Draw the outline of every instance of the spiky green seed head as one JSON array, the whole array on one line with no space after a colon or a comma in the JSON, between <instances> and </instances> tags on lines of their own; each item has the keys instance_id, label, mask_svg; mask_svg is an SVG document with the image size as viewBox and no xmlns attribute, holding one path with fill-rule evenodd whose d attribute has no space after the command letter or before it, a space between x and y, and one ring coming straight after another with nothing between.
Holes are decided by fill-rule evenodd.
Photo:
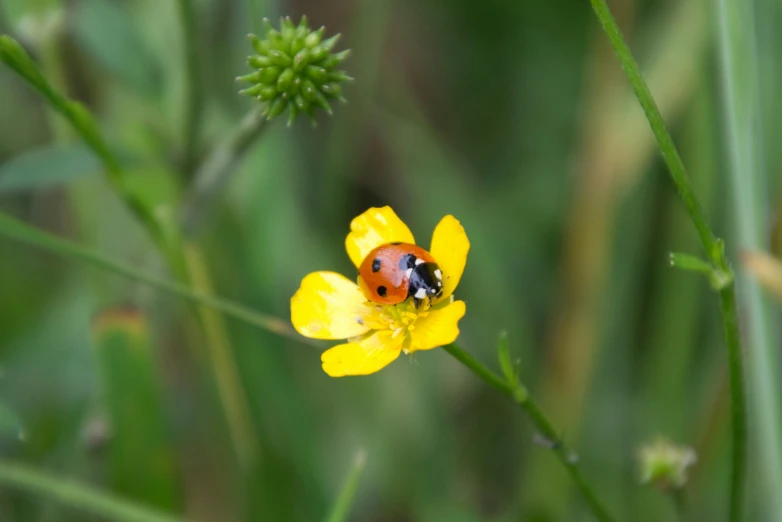
<instances>
[{"instance_id":1,"label":"spiky green seed head","mask_svg":"<svg viewBox=\"0 0 782 522\"><path fill-rule=\"evenodd\" d=\"M253 34L248 35L256 54L248 56L248 63L255 71L237 79L253 85L239 92L255 98L264 104L264 114L269 121L288 110L288 125L292 124L299 114L306 113L315 124L315 111L319 108L331 114L330 100L344 101L341 84L353 79L338 67L349 55L350 51L332 52L341 35L324 40L325 27L314 31L308 27L307 18L303 17L298 25L294 25L290 17L283 17L277 31L266 18L263 22L267 30L265 39L261 39Z\"/></svg>"}]
</instances>

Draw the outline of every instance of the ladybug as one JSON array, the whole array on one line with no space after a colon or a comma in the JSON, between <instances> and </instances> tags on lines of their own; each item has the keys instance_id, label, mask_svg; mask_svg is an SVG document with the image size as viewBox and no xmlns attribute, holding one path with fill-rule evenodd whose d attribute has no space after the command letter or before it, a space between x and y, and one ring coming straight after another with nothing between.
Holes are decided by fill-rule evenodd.
<instances>
[{"instance_id":1,"label":"ladybug","mask_svg":"<svg viewBox=\"0 0 782 522\"><path fill-rule=\"evenodd\" d=\"M368 254L359 267L358 284L366 297L373 302L392 305L400 303L412 297L417 308L424 299L433 299L441 296L443 292L443 274L435 260L429 252L414 244L395 242L376 247Z\"/></svg>"}]
</instances>

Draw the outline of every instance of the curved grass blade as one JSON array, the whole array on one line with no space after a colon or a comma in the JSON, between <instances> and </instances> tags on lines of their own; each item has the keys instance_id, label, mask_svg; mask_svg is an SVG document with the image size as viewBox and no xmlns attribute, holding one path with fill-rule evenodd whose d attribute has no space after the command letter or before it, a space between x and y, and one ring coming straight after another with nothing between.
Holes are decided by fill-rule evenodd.
<instances>
[{"instance_id":1,"label":"curved grass blade","mask_svg":"<svg viewBox=\"0 0 782 522\"><path fill-rule=\"evenodd\" d=\"M185 286L152 275L146 274L120 262L115 261L74 243L37 229L5 214L0 213L0 235L70 258L77 259L108 270L128 278L148 285L198 304L218 310L225 315L273 333L293 339L305 344L316 346L320 345L297 334L287 322L279 318L257 312L249 308L228 300L195 292Z\"/></svg>"},{"instance_id":2,"label":"curved grass blade","mask_svg":"<svg viewBox=\"0 0 782 522\"><path fill-rule=\"evenodd\" d=\"M0 483L12 488L19 489L49 498L79 509L85 512L117 522L177 522L181 519L132 503L120 498L75 482L46 474L23 465L0 461Z\"/></svg>"},{"instance_id":3,"label":"curved grass blade","mask_svg":"<svg viewBox=\"0 0 782 522\"><path fill-rule=\"evenodd\" d=\"M359 482L366 462L366 453L362 450L357 453L354 460L352 469L345 480L332 510L325 522L343 522L347 520L357 491L359 486Z\"/></svg>"}]
</instances>

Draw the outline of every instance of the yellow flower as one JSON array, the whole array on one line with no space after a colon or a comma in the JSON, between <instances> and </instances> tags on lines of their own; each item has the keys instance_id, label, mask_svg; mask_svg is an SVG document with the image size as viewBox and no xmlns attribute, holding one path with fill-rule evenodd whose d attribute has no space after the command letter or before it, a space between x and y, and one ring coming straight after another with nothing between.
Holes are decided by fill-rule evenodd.
<instances>
[{"instance_id":1,"label":"yellow flower","mask_svg":"<svg viewBox=\"0 0 782 522\"><path fill-rule=\"evenodd\" d=\"M298 332L309 338L348 341L324 352L321 358L324 371L332 377L370 374L378 371L398 358L401 352L409 353L436 348L454 342L459 335L458 322L465 314L465 302L454 300L453 293L463 273L470 244L465 232L458 220L449 215L442 219L434 230L430 251L443 273L443 294L434 300L425 299L417 308L410 299L395 305L383 305L367 300L356 283L334 272L314 272L305 277L299 289L291 300L292 323ZM369 209L353 220L346 241L347 253L357 268L373 248L392 242L415 243L412 233L390 207Z\"/></svg>"}]
</instances>

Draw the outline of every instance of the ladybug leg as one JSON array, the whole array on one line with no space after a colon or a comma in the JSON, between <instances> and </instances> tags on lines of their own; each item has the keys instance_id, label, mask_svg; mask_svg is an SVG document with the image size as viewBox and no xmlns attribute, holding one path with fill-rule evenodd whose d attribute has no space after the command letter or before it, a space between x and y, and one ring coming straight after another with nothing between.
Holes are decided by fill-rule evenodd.
<instances>
[{"instance_id":1,"label":"ladybug leg","mask_svg":"<svg viewBox=\"0 0 782 522\"><path fill-rule=\"evenodd\" d=\"M417 310L419 308L421 303L422 303L422 299L416 298L414 296L414 306Z\"/></svg>"}]
</instances>

